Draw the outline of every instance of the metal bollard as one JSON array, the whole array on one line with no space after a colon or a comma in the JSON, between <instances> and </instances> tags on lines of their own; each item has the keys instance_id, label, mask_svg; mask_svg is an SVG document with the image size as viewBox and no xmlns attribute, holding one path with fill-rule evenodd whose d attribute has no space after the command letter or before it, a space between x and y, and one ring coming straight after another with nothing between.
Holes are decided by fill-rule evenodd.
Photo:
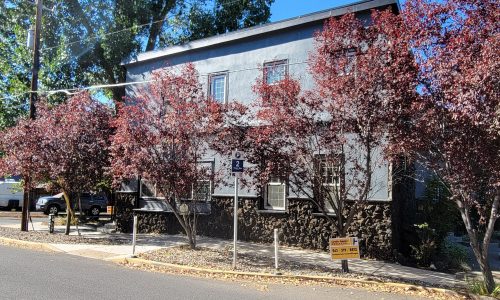
<instances>
[{"instance_id":1,"label":"metal bollard","mask_svg":"<svg viewBox=\"0 0 500 300\"><path fill-rule=\"evenodd\" d=\"M136 214L133 218L133 223L134 221L133 228L133 236L132 245L133 243L132 252L132 257L136 257L135 254L136 243L136 239L138 223L138 217Z\"/></svg>"},{"instance_id":2,"label":"metal bollard","mask_svg":"<svg viewBox=\"0 0 500 300\"><path fill-rule=\"evenodd\" d=\"M274 241L275 259L275 271L277 275L280 275L279 271L278 258L279 257L278 254L279 240L279 236L278 229L274 229Z\"/></svg>"},{"instance_id":3,"label":"metal bollard","mask_svg":"<svg viewBox=\"0 0 500 300\"><path fill-rule=\"evenodd\" d=\"M55 215L53 214L49 214L48 219L49 233L54 233L54 219Z\"/></svg>"}]
</instances>

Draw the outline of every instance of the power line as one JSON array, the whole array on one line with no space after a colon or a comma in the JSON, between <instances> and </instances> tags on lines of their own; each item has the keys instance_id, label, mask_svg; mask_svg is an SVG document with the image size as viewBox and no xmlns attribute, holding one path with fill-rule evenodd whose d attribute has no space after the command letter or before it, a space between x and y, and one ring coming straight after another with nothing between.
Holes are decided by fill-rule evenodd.
<instances>
[{"instance_id":1,"label":"power line","mask_svg":"<svg viewBox=\"0 0 500 300\"><path fill-rule=\"evenodd\" d=\"M74 40L70 42L66 43L63 43L62 46L67 46L82 42L100 38L108 36L135 29L140 28L162 22L168 21L171 17L167 17L162 19L138 25L130 26L132 27L124 28L119 30L106 33L92 36L84 38L85 39ZM223 5L227 5L236 3L240 3L246 0L236 0L234 1L224 2L219 4ZM42 52L57 48L61 46L62 45L57 46L45 47L41 49ZM216 1L214 1L214 4L216 4ZM193 3L189 4L193 5Z\"/></svg>"},{"instance_id":2,"label":"power line","mask_svg":"<svg viewBox=\"0 0 500 300\"><path fill-rule=\"evenodd\" d=\"M134 29L143 27L161 22L168 21L169 17L163 19L151 22L138 25L134 25L134 26L122 29L112 32L91 36L84 39L76 40L66 43L62 44L63 46L67 46L82 42L100 38L111 35ZM59 46L46 47L41 50L45 51L60 47L62 45L57 45Z\"/></svg>"},{"instance_id":3,"label":"power line","mask_svg":"<svg viewBox=\"0 0 500 300\"><path fill-rule=\"evenodd\" d=\"M120 83L110 84L101 84L84 87L68 88L64 89L50 90L40 90L36 92L36 93L53 95L51 94L63 93L67 95L73 95L79 92L89 90L94 90L98 89L119 87L135 85L144 84L150 83L156 81L153 79L148 79L146 80L136 81ZM227 73L235 73L254 70L259 70L263 68L261 65L256 67L252 67L233 70L228 70ZM9 99L13 99L33 92L35 91L28 91L15 95L2 97L0 100ZM290 66L304 64L309 63L309 60L289 63L284 64ZM214 73L203 73L198 75L201 77L208 77ZM169 68L175 68L178 70L179 66L172 66Z\"/></svg>"}]
</instances>

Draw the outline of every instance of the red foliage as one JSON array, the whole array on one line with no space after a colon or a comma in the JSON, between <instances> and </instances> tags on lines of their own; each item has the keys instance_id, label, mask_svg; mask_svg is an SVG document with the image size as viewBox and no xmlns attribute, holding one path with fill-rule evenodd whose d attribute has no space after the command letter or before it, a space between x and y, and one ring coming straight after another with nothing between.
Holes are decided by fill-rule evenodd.
<instances>
[{"instance_id":1,"label":"red foliage","mask_svg":"<svg viewBox=\"0 0 500 300\"><path fill-rule=\"evenodd\" d=\"M109 159L107 150L111 133L110 125L111 110L91 99L90 95L84 93L70 99L66 102L51 108L45 103L41 103L38 109L39 114L37 120L21 120L16 126L6 129L2 134L0 148L4 155L2 159L2 173L19 174L32 185L42 182L48 182L69 193L74 192L88 191L94 189L97 183L103 180L106 167L109 163Z\"/></svg>"},{"instance_id":2,"label":"red foliage","mask_svg":"<svg viewBox=\"0 0 500 300\"><path fill-rule=\"evenodd\" d=\"M208 146L221 123L221 105L205 97L198 79L198 74L193 65L189 64L178 74L168 71L160 71L153 74L153 83L148 91L142 91L140 98L127 100L127 104L119 106L118 116L115 123L116 131L111 148L113 155L112 167L115 183L140 175L156 185L157 189L165 198L166 202L172 209L191 240L195 231L177 211L180 201L185 199L191 189L196 189L198 180L207 179L207 170L201 168L199 162L207 154Z\"/></svg>"},{"instance_id":3,"label":"red foliage","mask_svg":"<svg viewBox=\"0 0 500 300\"><path fill-rule=\"evenodd\" d=\"M118 118L115 123L116 133L113 139L113 173L117 183L126 178L130 178L139 175L157 184L157 188L168 198L180 199L201 176L197 163L207 153L209 141L219 121L217 114L220 109L218 103L205 99L198 81L198 74L192 65L188 65L179 75L166 71L158 72L153 75L154 82L148 92L143 92L141 98L129 99L128 104L119 106Z\"/></svg>"},{"instance_id":4,"label":"red foliage","mask_svg":"<svg viewBox=\"0 0 500 300\"><path fill-rule=\"evenodd\" d=\"M6 129L0 133L0 153L4 154L0 158L0 175L22 175L25 184L24 188L28 190L37 184L37 182L42 181L46 178L47 169L45 167L45 157L40 142L44 133L39 126L29 119L21 119L16 126Z\"/></svg>"},{"instance_id":5,"label":"red foliage","mask_svg":"<svg viewBox=\"0 0 500 300\"><path fill-rule=\"evenodd\" d=\"M46 105L38 109L40 115L34 122L44 131L40 146L45 156L44 163L48 172L48 179L65 191L74 193L94 190L97 184L104 180L109 162L109 154L108 149L112 132L111 125L112 113L111 109L92 99L88 93L83 93L71 98L66 102L51 108Z\"/></svg>"},{"instance_id":6,"label":"red foliage","mask_svg":"<svg viewBox=\"0 0 500 300\"><path fill-rule=\"evenodd\" d=\"M493 291L494 285L488 262L488 249L495 222L499 216L498 209L500 198L500 172L498 167L500 163L499 106L499 69L500 59L498 50L500 45L499 8L498 1L461 0L440 2L421 0L409 0L406 4L403 16L407 24L403 38L407 40L412 49L419 66L418 73L420 96L413 101L411 117L405 130L400 131L395 140L393 150L411 155L442 180L457 204L471 241L471 245L481 267L489 291ZM480 216L479 223L473 216L476 212Z\"/></svg>"},{"instance_id":7,"label":"red foliage","mask_svg":"<svg viewBox=\"0 0 500 300\"><path fill-rule=\"evenodd\" d=\"M384 164L380 154L387 143L387 135L396 127L404 125L410 102L405 99L416 95L416 67L407 43L400 38L401 19L389 12L373 11L373 26L367 27L352 14L328 21L323 30L316 35L316 49L311 58L310 70L317 84L314 90L302 92L299 82L289 77L270 85L259 79L253 88L260 98L254 107L242 108L240 104L228 116L231 134L225 136L238 139L223 138L228 149L245 149L246 157L252 165L247 169L259 187L263 187L271 177L278 177L289 183L290 194L305 196L315 202L320 209L325 208L327 201L336 214L336 218L327 217L342 235L346 234L356 212L360 210L378 187L373 176L374 170ZM332 195L331 187L324 184L326 174L320 165L324 161L340 174L337 196Z\"/></svg>"}]
</instances>

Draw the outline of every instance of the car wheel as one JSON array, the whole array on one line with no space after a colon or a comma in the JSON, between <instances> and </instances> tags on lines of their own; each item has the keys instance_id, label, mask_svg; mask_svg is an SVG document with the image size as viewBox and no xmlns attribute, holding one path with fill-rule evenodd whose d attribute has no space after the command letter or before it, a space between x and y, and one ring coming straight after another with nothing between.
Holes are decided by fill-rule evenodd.
<instances>
[{"instance_id":1,"label":"car wheel","mask_svg":"<svg viewBox=\"0 0 500 300\"><path fill-rule=\"evenodd\" d=\"M52 214L57 215L60 209L57 205L50 205L47 209L47 213L50 214Z\"/></svg>"},{"instance_id":2,"label":"car wheel","mask_svg":"<svg viewBox=\"0 0 500 300\"><path fill-rule=\"evenodd\" d=\"M99 216L100 212L100 207L95 206L91 207L91 208L89 212L91 216L95 217Z\"/></svg>"}]
</instances>

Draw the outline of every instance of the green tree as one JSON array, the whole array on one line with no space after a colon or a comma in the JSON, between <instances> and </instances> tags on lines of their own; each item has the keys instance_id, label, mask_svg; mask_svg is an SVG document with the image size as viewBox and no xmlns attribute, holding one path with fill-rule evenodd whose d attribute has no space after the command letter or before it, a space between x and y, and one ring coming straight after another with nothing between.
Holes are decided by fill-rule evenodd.
<instances>
[{"instance_id":1,"label":"green tree","mask_svg":"<svg viewBox=\"0 0 500 300\"><path fill-rule=\"evenodd\" d=\"M201 1L192 6L189 13L188 36L191 40L207 37L261 24L268 21L271 15L270 8L274 0L217 0L213 1Z\"/></svg>"},{"instance_id":2,"label":"green tree","mask_svg":"<svg viewBox=\"0 0 500 300\"><path fill-rule=\"evenodd\" d=\"M46 90L75 88L98 84L112 84L124 82L126 78L126 71L120 64L125 58L133 58L140 52L153 50L176 44L267 22L270 16L270 5L275 0L191 0L74 0L68 1L44 0L44 5L42 29L40 82L40 89ZM29 94L13 98L4 97L29 92L32 52L26 47L27 31L34 22L35 7L30 0L8 0L0 2L0 104L0 127L11 126L18 115L28 108L20 105L28 102ZM126 90L122 87L104 90L104 96L120 102ZM63 94L47 95L52 102L60 102L66 99L67 95Z\"/></svg>"},{"instance_id":3,"label":"green tree","mask_svg":"<svg viewBox=\"0 0 500 300\"><path fill-rule=\"evenodd\" d=\"M29 19L19 19L19 15L26 15L26 6L21 6L16 13L10 7L8 1L2 1L0 4L0 99L0 129L14 125L16 118L26 109L21 105L27 102L29 95L24 94L16 97L6 97L9 95L17 95L29 89L29 79L28 74L30 70L30 56L29 52L24 45L26 40L26 32L25 28L29 28Z\"/></svg>"}]
</instances>

